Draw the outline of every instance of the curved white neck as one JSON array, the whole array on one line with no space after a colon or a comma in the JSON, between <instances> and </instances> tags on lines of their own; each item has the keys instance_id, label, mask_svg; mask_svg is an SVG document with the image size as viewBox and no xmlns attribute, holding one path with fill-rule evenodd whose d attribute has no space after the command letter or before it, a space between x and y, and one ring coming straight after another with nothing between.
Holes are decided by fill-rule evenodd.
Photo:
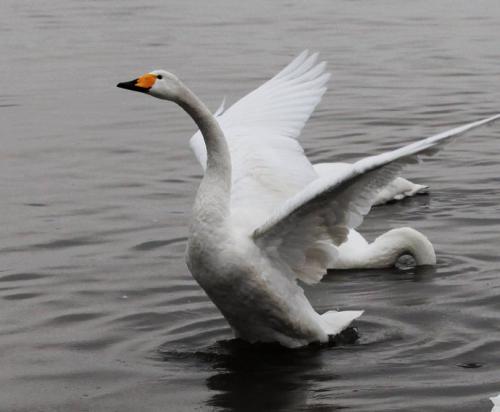
<instances>
[{"instance_id":1,"label":"curved white neck","mask_svg":"<svg viewBox=\"0 0 500 412\"><path fill-rule=\"evenodd\" d=\"M393 266L401 255L405 254L409 254L413 256L417 265L432 265L436 263L436 258L433 246L425 236L412 228L405 227L391 230L380 236L368 246L364 259L365 263L364 267L371 268L381 268Z\"/></svg>"},{"instance_id":2,"label":"curved white neck","mask_svg":"<svg viewBox=\"0 0 500 412\"><path fill-rule=\"evenodd\" d=\"M199 217L213 225L224 222L228 217L229 213L229 205L231 186L231 162L229 149L223 133L217 121L209 110L197 96L186 86L182 85L182 89L176 101L192 118L197 125L204 139L207 151L207 167L202 181L198 190L194 206L194 218Z\"/></svg>"}]
</instances>

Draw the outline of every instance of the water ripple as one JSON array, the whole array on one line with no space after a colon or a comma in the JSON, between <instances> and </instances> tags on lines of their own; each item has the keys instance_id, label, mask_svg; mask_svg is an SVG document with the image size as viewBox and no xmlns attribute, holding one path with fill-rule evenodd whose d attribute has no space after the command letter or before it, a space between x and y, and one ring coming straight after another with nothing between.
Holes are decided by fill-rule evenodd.
<instances>
[{"instance_id":1,"label":"water ripple","mask_svg":"<svg viewBox=\"0 0 500 412\"><path fill-rule=\"evenodd\" d=\"M466 412L492 409L487 397L499 393L498 365L500 342L500 277L498 273L500 182L498 124L459 138L433 158L407 168L403 175L431 187L429 195L373 209L359 230L371 240L392 227L413 226L427 236L434 245L439 263L435 267L404 270L331 271L318 286L304 288L316 311L364 309L365 313L355 324L360 339L326 348L311 347L295 351L246 344L235 339L227 323L189 274L183 258L190 212L202 172L187 144L196 127L175 105L121 93L115 83L155 68L173 69L213 109L226 93L231 103L266 79L303 48L319 49L332 74L331 85L300 138L312 161L353 161L498 111L498 25L500 10L494 0L485 0L483 8L472 2L368 2L341 0L334 2L240 2L236 8L221 0L194 7L187 2L150 0L147 5L132 0L91 2L23 2L7 0L2 3L2 73L6 73L0 97L2 120L0 235L0 336L2 409L15 411L58 410L135 411L139 410L296 411L433 411Z\"/></svg>"}]
</instances>

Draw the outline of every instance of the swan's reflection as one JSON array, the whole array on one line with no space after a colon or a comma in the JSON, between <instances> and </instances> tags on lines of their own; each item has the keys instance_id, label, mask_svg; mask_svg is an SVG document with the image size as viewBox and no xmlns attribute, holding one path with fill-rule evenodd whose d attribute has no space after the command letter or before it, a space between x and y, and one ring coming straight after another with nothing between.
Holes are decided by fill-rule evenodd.
<instances>
[{"instance_id":1,"label":"swan's reflection","mask_svg":"<svg viewBox=\"0 0 500 412\"><path fill-rule=\"evenodd\" d=\"M215 373L206 380L207 389L215 392L209 400L207 405L232 411L243 411L298 410L314 407L313 395L317 389L317 382L325 383L340 378L330 372L325 374L323 360L332 356L326 352L337 349L330 347L311 347L295 350L286 349L278 345L251 345L239 340L231 340L217 343L221 349L221 355L214 359L212 365ZM356 339L355 332L351 329L346 334L338 338L342 341ZM330 398L327 410L335 410L340 406L334 405Z\"/></svg>"},{"instance_id":2,"label":"swan's reflection","mask_svg":"<svg viewBox=\"0 0 500 412\"><path fill-rule=\"evenodd\" d=\"M237 339L219 341L210 347L191 352L166 351L160 350L164 359L170 362L179 361L186 367L193 366L196 370L210 373L205 383L209 391L209 398L204 403L215 410L234 411L270 411L323 410L333 411L341 408L332 396L332 391L340 377L332 372L332 350L341 352L359 338L355 328L349 328L330 342L329 346L312 345L299 349L288 349L276 344L250 344Z\"/></svg>"}]
</instances>

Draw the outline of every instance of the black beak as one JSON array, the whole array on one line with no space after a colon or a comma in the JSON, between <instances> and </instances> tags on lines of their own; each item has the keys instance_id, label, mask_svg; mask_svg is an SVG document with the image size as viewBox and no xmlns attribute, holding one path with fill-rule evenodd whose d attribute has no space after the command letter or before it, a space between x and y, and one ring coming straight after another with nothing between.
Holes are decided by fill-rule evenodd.
<instances>
[{"instance_id":1,"label":"black beak","mask_svg":"<svg viewBox=\"0 0 500 412\"><path fill-rule=\"evenodd\" d=\"M117 84L117 87L120 88L146 93L149 91L149 88L145 88L137 86L138 79L134 79L134 80L126 82L122 82Z\"/></svg>"}]
</instances>

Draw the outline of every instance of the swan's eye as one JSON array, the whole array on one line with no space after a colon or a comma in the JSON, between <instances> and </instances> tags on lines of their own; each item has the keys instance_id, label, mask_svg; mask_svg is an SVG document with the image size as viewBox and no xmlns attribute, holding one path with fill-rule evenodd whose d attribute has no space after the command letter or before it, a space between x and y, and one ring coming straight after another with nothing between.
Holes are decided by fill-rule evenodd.
<instances>
[{"instance_id":1,"label":"swan's eye","mask_svg":"<svg viewBox=\"0 0 500 412\"><path fill-rule=\"evenodd\" d=\"M159 75L157 75L157 79L160 79L160 81L163 77L161 74Z\"/></svg>"}]
</instances>

